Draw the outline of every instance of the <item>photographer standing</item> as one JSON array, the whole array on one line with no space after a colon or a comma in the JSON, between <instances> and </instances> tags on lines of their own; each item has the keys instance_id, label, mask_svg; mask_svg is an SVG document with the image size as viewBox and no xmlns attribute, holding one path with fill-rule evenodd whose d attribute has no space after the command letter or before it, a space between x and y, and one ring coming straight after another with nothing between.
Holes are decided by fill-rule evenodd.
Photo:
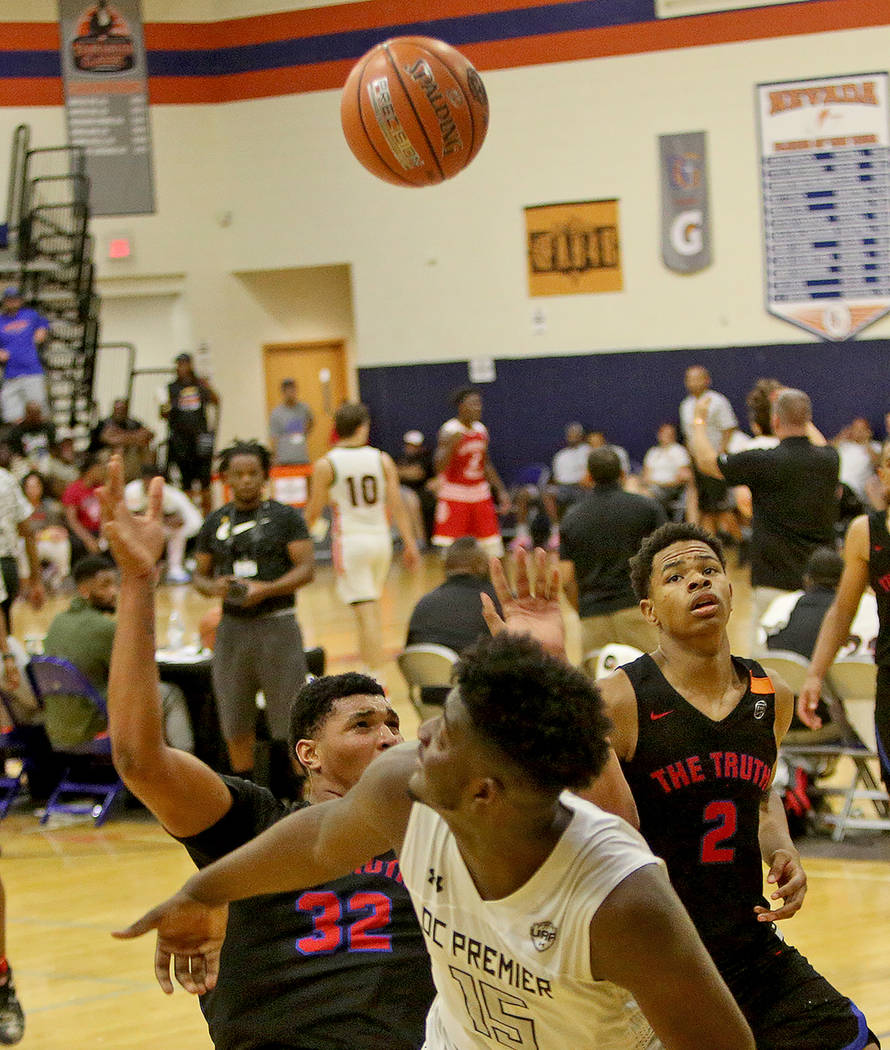
<instances>
[{"instance_id":1,"label":"photographer standing","mask_svg":"<svg viewBox=\"0 0 890 1050\"><path fill-rule=\"evenodd\" d=\"M197 563L194 583L200 594L223 598L223 614L217 632L212 665L213 683L222 731L227 744L232 772L250 779L253 773L257 715L256 694L261 690L265 697L272 755L287 765L288 718L292 701L304 683L307 673L302 636L295 617L294 593L314 577L314 548L301 513L289 506L262 497L269 470L271 453L257 442L237 442L221 453L220 469L235 498L208 516L197 537Z\"/></svg>"}]
</instances>

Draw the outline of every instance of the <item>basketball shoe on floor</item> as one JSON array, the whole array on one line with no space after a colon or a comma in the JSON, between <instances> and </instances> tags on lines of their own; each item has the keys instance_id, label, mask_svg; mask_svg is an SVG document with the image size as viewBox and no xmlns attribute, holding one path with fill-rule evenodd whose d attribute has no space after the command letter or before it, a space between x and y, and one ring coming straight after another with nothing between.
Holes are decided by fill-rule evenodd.
<instances>
[{"instance_id":1,"label":"basketball shoe on floor","mask_svg":"<svg viewBox=\"0 0 890 1050\"><path fill-rule=\"evenodd\" d=\"M6 984L0 986L0 1045L13 1045L19 1043L23 1038L25 1026L25 1021L22 1008L16 994L11 967L8 971L8 979Z\"/></svg>"}]
</instances>

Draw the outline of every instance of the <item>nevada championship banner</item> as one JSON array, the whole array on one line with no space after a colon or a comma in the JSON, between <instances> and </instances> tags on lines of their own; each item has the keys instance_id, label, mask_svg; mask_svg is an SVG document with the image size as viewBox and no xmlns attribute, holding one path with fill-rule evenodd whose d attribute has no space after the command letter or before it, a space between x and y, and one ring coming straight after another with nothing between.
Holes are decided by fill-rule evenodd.
<instances>
[{"instance_id":1,"label":"nevada championship banner","mask_svg":"<svg viewBox=\"0 0 890 1050\"><path fill-rule=\"evenodd\" d=\"M687 274L699 271L711 264L711 243L704 131L658 136L661 170L662 222L662 257L666 266L675 272Z\"/></svg>"},{"instance_id":2,"label":"nevada championship banner","mask_svg":"<svg viewBox=\"0 0 890 1050\"><path fill-rule=\"evenodd\" d=\"M59 0L61 57L70 145L83 147L90 181L90 207L93 215L143 214L155 212L148 107L146 62L139 0Z\"/></svg>"},{"instance_id":3,"label":"nevada championship banner","mask_svg":"<svg viewBox=\"0 0 890 1050\"><path fill-rule=\"evenodd\" d=\"M768 311L827 340L848 340L890 310L890 133L888 129L888 73L882 72L759 85L757 89L761 158L763 225Z\"/></svg>"},{"instance_id":4,"label":"nevada championship banner","mask_svg":"<svg viewBox=\"0 0 890 1050\"><path fill-rule=\"evenodd\" d=\"M539 205L525 208L527 240L529 295L535 296L622 291L623 287L618 227L618 200L595 201Z\"/></svg>"}]
</instances>

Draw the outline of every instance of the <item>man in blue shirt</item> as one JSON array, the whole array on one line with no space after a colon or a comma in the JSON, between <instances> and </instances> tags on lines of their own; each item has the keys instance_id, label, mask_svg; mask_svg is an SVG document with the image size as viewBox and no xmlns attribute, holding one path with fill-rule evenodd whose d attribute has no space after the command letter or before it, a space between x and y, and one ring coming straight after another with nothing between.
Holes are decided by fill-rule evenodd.
<instances>
[{"instance_id":1,"label":"man in blue shirt","mask_svg":"<svg viewBox=\"0 0 890 1050\"><path fill-rule=\"evenodd\" d=\"M39 352L49 333L49 321L36 311L24 306L20 290L15 286L9 286L4 290L0 307L0 359L5 365L5 376L0 395L0 413L5 423L19 423L25 415L26 406L29 402L40 406L44 414L49 414L46 383Z\"/></svg>"}]
</instances>

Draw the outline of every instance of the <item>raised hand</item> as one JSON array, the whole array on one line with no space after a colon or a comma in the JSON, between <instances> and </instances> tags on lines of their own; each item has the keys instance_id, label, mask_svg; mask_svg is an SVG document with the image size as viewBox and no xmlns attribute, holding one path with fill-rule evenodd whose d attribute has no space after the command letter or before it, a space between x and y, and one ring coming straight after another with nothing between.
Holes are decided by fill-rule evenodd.
<instances>
[{"instance_id":1,"label":"raised hand","mask_svg":"<svg viewBox=\"0 0 890 1050\"><path fill-rule=\"evenodd\" d=\"M538 547L532 556L523 550L517 551L516 595L511 591L500 561L492 557L490 564L492 582L504 615L500 617L490 597L486 593L481 594L484 618L493 635L506 631L511 633L532 635L547 650L560 657L565 657L565 630L559 603L560 578L557 560Z\"/></svg>"},{"instance_id":2,"label":"raised hand","mask_svg":"<svg viewBox=\"0 0 890 1050\"><path fill-rule=\"evenodd\" d=\"M103 532L115 561L123 575L151 576L166 544L161 512L164 479L158 477L152 479L148 492L147 510L145 516L134 516L128 509L124 500L123 462L120 456L115 454L109 463L106 482L99 492Z\"/></svg>"},{"instance_id":3,"label":"raised hand","mask_svg":"<svg viewBox=\"0 0 890 1050\"><path fill-rule=\"evenodd\" d=\"M210 906L199 902L181 890L166 901L152 909L124 930L115 932L111 935L118 939L132 939L143 935L153 929L157 931L157 939L154 970L159 985L166 994L172 994L174 988L170 973L170 964L172 959L176 980L189 993L201 995L215 987L218 975L220 950L225 937L228 914L228 905Z\"/></svg>"}]
</instances>

